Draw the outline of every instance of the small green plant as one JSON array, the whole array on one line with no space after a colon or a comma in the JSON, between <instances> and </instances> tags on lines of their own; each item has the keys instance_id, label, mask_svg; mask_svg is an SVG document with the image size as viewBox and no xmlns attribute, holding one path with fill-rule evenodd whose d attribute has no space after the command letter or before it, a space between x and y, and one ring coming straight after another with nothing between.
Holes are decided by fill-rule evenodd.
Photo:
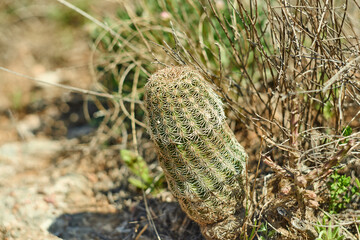
<instances>
[{"instance_id":1,"label":"small green plant","mask_svg":"<svg viewBox=\"0 0 360 240\"><path fill-rule=\"evenodd\" d=\"M277 232L273 229L270 229L268 224L267 222L263 222L259 225L257 224L258 222L259 221L255 220L249 236L245 235L241 235L240 239L249 240L258 239L262 240L266 240L275 239L276 233Z\"/></svg>"},{"instance_id":2,"label":"small green plant","mask_svg":"<svg viewBox=\"0 0 360 240\"><path fill-rule=\"evenodd\" d=\"M155 189L159 189L161 184L162 180L161 176L157 178L155 178L151 177L150 172L148 166L146 162L143 158L128 150L121 150L120 153L122 159L130 170L135 176L136 177L129 177L128 179L129 183L138 188L143 189L145 190L150 188L152 193Z\"/></svg>"},{"instance_id":3,"label":"small green plant","mask_svg":"<svg viewBox=\"0 0 360 240\"><path fill-rule=\"evenodd\" d=\"M268 240L270 239L275 235L276 231L272 229L269 229L268 226L267 222L263 223L262 223L260 227L257 232L258 232L259 236L259 239L262 240Z\"/></svg>"},{"instance_id":4,"label":"small green plant","mask_svg":"<svg viewBox=\"0 0 360 240\"><path fill-rule=\"evenodd\" d=\"M351 135L352 133L352 128L349 126L347 126L343 128L342 131L342 136L347 137ZM349 141L349 139L345 139L347 140L340 142L343 143L348 143Z\"/></svg>"},{"instance_id":5,"label":"small green plant","mask_svg":"<svg viewBox=\"0 0 360 240\"><path fill-rule=\"evenodd\" d=\"M330 176L331 180L329 184L330 196L329 211L331 214L336 213L338 213L346 208L347 204L350 203L351 200L354 195L360 195L360 183L358 178L355 179L355 183L353 186L351 183L351 178L350 176L342 175L336 171Z\"/></svg>"},{"instance_id":6,"label":"small green plant","mask_svg":"<svg viewBox=\"0 0 360 240\"><path fill-rule=\"evenodd\" d=\"M315 240L340 240L344 239L345 236L340 234L340 228L337 226L332 226L332 223L327 216L324 216L322 220L322 223L318 223L318 224L315 228L319 235L318 236Z\"/></svg>"},{"instance_id":7,"label":"small green plant","mask_svg":"<svg viewBox=\"0 0 360 240\"><path fill-rule=\"evenodd\" d=\"M20 89L15 91L14 91L12 95L12 105L13 109L18 110L22 108L22 103L23 93Z\"/></svg>"}]
</instances>

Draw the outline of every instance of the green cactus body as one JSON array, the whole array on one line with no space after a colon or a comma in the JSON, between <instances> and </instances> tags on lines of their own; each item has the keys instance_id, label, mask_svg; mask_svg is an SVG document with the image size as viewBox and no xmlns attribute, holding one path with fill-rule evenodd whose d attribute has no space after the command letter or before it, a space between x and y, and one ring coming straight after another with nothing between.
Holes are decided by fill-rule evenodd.
<instances>
[{"instance_id":1,"label":"green cactus body","mask_svg":"<svg viewBox=\"0 0 360 240\"><path fill-rule=\"evenodd\" d=\"M244 149L238 142L226 122L222 103L220 99L199 72L189 67L170 67L159 71L151 76L145 90L145 102L150 135L156 145L160 164L163 169L169 188L189 217L200 225L203 235L208 239L234 239L238 236L241 223L240 210L243 204L244 194L244 175L247 156Z\"/></svg>"}]
</instances>

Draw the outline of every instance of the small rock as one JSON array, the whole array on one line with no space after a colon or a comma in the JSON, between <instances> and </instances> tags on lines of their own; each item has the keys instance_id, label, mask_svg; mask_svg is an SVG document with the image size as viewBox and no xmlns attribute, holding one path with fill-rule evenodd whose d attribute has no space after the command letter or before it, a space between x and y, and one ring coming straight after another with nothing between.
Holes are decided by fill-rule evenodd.
<instances>
[{"instance_id":1,"label":"small rock","mask_svg":"<svg viewBox=\"0 0 360 240\"><path fill-rule=\"evenodd\" d=\"M38 158L55 154L62 149L62 145L59 141L55 141L44 139L35 139L25 142L17 142L7 143L1 146L0 147L0 159L7 159L14 163L18 163L27 158L28 157L34 157Z\"/></svg>"},{"instance_id":2,"label":"small rock","mask_svg":"<svg viewBox=\"0 0 360 240\"><path fill-rule=\"evenodd\" d=\"M61 80L60 72L54 71L49 71L42 73L36 76L36 78L44 82L48 83L50 84L46 84L40 83L38 84L43 87L48 87L52 85L53 84L58 84L60 83L62 79Z\"/></svg>"},{"instance_id":3,"label":"small rock","mask_svg":"<svg viewBox=\"0 0 360 240\"><path fill-rule=\"evenodd\" d=\"M41 124L40 118L38 115L32 114L30 115L28 115L23 119L16 124L17 131L18 131L20 135L26 139L33 137L34 137L33 131L39 128L40 128Z\"/></svg>"}]
</instances>

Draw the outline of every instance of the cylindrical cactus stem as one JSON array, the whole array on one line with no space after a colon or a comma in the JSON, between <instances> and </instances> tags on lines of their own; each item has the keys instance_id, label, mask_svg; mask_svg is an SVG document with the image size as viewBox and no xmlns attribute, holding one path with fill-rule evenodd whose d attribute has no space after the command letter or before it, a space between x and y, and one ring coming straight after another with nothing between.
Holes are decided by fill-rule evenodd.
<instances>
[{"instance_id":1,"label":"cylindrical cactus stem","mask_svg":"<svg viewBox=\"0 0 360 240\"><path fill-rule=\"evenodd\" d=\"M145 102L150 135L155 143L159 158L160 165L163 169L169 188L189 217L199 224L202 232L206 239L235 239L239 234L242 221L240 214L243 205L244 195L245 165L248 157L244 149L237 141L233 133L226 122L222 103L219 97L205 80L200 72L190 67L179 66L181 67L169 67L161 70L152 75L145 87Z\"/></svg>"}]
</instances>

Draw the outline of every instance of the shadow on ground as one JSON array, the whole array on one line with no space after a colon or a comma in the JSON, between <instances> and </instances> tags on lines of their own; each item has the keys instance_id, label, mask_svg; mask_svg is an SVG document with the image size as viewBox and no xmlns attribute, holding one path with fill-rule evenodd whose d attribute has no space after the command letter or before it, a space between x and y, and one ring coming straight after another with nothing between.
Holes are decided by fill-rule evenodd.
<instances>
[{"instance_id":1,"label":"shadow on ground","mask_svg":"<svg viewBox=\"0 0 360 240\"><path fill-rule=\"evenodd\" d=\"M158 239L156 232L162 240L175 240L179 239L199 240L203 239L197 225L189 219L184 214L177 203L167 203L161 202L155 199L151 199L147 202L156 230L153 228L148 219L146 213L145 203L142 201L133 208L126 211L111 213L87 212L82 212L71 214L63 214L56 218L48 229L50 233L62 239L69 240L79 240L92 239L107 240L132 239L147 240Z\"/></svg>"},{"instance_id":2,"label":"shadow on ground","mask_svg":"<svg viewBox=\"0 0 360 240\"><path fill-rule=\"evenodd\" d=\"M68 239L66 240L75 239L118 239L119 235L116 234L117 224L121 225L120 218L118 218L116 213L107 213L85 212L79 212L81 213L69 214L63 214L58 217L51 225L48 230L54 235L62 239Z\"/></svg>"}]
</instances>

